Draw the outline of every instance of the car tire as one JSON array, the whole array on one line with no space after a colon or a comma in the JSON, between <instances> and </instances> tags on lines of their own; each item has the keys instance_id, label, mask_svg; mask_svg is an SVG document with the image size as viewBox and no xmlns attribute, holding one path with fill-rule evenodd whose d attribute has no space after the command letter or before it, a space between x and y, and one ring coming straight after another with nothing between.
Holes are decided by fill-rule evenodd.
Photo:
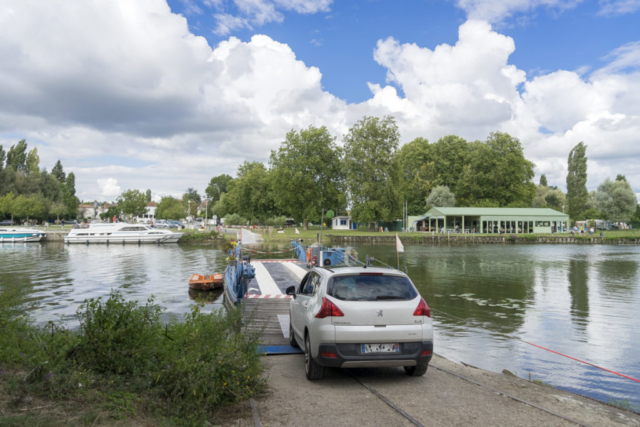
<instances>
[{"instance_id":1,"label":"car tire","mask_svg":"<svg viewBox=\"0 0 640 427\"><path fill-rule=\"evenodd\" d=\"M289 335L290 335L289 340L290 346L294 348L299 348L299 346L295 338L295 337L292 326L291 320L291 316L290 316Z\"/></svg>"},{"instance_id":2,"label":"car tire","mask_svg":"<svg viewBox=\"0 0 640 427\"><path fill-rule=\"evenodd\" d=\"M305 370L306 378L311 381L318 380L322 379L324 372L324 367L317 364L313 359L311 352L310 340L307 334L305 341L305 351L304 355L305 359Z\"/></svg>"},{"instance_id":3,"label":"car tire","mask_svg":"<svg viewBox=\"0 0 640 427\"><path fill-rule=\"evenodd\" d=\"M426 373L428 368L428 364L421 364L423 365L409 366L405 366L404 368L405 372L407 375L417 377L422 376Z\"/></svg>"}]
</instances>

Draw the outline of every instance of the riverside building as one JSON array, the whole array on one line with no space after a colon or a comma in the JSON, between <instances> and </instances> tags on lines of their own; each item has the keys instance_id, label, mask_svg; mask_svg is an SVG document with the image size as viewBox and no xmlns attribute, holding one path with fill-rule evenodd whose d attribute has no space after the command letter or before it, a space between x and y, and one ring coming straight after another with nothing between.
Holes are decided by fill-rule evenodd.
<instances>
[{"instance_id":1,"label":"riverside building","mask_svg":"<svg viewBox=\"0 0 640 427\"><path fill-rule=\"evenodd\" d=\"M417 217L409 217L409 223L415 231L432 232L450 232L490 234L527 234L561 232L567 232L569 228L569 215L549 208L509 208L455 207L434 207L425 214Z\"/></svg>"}]
</instances>

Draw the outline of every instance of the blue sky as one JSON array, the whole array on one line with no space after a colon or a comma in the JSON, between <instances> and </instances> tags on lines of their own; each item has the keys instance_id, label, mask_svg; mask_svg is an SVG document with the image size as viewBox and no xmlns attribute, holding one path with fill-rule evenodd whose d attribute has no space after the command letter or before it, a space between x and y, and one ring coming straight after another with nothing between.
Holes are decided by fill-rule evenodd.
<instances>
[{"instance_id":1,"label":"blue sky","mask_svg":"<svg viewBox=\"0 0 640 427\"><path fill-rule=\"evenodd\" d=\"M301 14L291 11L282 11L284 22L272 22L249 29L240 29L223 36L213 33L217 26L214 17L215 9L200 4L201 13L194 13L188 4L181 0L168 0L172 11L183 14L187 18L191 32L206 38L212 46L233 36L248 42L255 33L264 34L291 47L299 59L309 66L317 66L323 74L322 84L326 90L350 102L363 102L372 95L365 82L385 83L386 70L373 60L373 51L378 40L393 37L401 43L412 43L432 49L441 43L455 44L458 38L458 28L467 18L467 13L450 1L390 1L378 0L338 1L331 4L330 11L311 14ZM640 13L631 13L619 16L603 16L598 14L603 5L595 1L587 1L567 10L539 8L526 13L517 13L495 26L500 33L513 37L516 42L516 51L510 58L510 62L526 72L529 78L557 70L577 70L583 67L598 68L603 65L602 58L619 46L640 39ZM237 8L232 4L226 4L228 11L237 13Z\"/></svg>"},{"instance_id":2,"label":"blue sky","mask_svg":"<svg viewBox=\"0 0 640 427\"><path fill-rule=\"evenodd\" d=\"M235 0L120 0L100 1L38 0L4 0L0 5L0 91L0 146L9 147L25 137L30 148L37 146L42 165L50 169L57 160L76 175L79 198L112 200L125 189L151 189L156 200L165 195L180 196L189 186L203 191L211 177L222 173L233 175L244 161L268 162L270 151L278 148L289 130L325 125L339 143L352 125L364 116L395 116L403 144L422 136L432 142L451 133L470 140L483 140L493 131L504 131L520 139L526 156L535 163L536 180L544 172L550 184L565 188L568 152L581 141L588 145L588 190L621 173L626 175L635 192L640 195L640 19L640 0L465 0L433 1Z\"/></svg>"}]
</instances>

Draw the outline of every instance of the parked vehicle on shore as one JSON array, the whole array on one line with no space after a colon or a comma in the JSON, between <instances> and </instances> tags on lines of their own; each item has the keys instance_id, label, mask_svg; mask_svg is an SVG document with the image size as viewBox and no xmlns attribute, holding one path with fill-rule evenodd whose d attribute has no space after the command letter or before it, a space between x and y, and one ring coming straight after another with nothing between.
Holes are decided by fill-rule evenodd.
<instances>
[{"instance_id":1,"label":"parked vehicle on shore","mask_svg":"<svg viewBox=\"0 0 640 427\"><path fill-rule=\"evenodd\" d=\"M322 379L325 367L341 367L346 368L403 366L409 376L420 376L426 373L433 351L433 333L430 309L406 274L393 269L366 267L336 267L330 268L313 268L302 280L298 287L291 286L285 292L292 297L290 304L290 345L304 349L305 356L305 372L309 380Z\"/></svg>"},{"instance_id":2,"label":"parked vehicle on shore","mask_svg":"<svg viewBox=\"0 0 640 427\"><path fill-rule=\"evenodd\" d=\"M90 224L88 228L74 229L64 238L64 243L159 243L176 243L182 237L183 233L176 233L166 230L155 229L141 224L116 223L114 224Z\"/></svg>"},{"instance_id":3,"label":"parked vehicle on shore","mask_svg":"<svg viewBox=\"0 0 640 427\"><path fill-rule=\"evenodd\" d=\"M0 226L11 226L13 225L13 221L9 219L5 220L0 221Z\"/></svg>"}]
</instances>

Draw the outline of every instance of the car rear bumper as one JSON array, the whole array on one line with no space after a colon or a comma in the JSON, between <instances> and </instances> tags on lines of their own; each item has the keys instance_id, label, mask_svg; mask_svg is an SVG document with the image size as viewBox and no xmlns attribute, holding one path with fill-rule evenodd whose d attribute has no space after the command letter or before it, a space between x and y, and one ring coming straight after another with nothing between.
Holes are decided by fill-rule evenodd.
<instances>
[{"instance_id":1,"label":"car rear bumper","mask_svg":"<svg viewBox=\"0 0 640 427\"><path fill-rule=\"evenodd\" d=\"M314 358L315 362L323 366L331 367L352 368L380 367L403 366L412 366L428 364L432 358L433 348L433 342L416 342L400 343L400 352L393 354L388 353L380 354L361 354L360 349L361 343L320 344L319 348L318 357Z\"/></svg>"}]
</instances>

